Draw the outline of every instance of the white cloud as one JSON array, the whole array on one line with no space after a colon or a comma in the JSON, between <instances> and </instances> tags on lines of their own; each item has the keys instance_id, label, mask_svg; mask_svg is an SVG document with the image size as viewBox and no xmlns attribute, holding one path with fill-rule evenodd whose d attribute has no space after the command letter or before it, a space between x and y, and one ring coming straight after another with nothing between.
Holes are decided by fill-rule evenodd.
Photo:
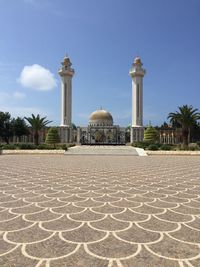
<instances>
[{"instance_id":1,"label":"white cloud","mask_svg":"<svg viewBox=\"0 0 200 267\"><path fill-rule=\"evenodd\" d=\"M42 91L47 91L53 89L57 84L55 77L54 79L54 74L52 73L47 69L37 64L34 64L30 66L25 66L22 71L18 80L21 84L24 87Z\"/></svg>"},{"instance_id":2,"label":"white cloud","mask_svg":"<svg viewBox=\"0 0 200 267\"><path fill-rule=\"evenodd\" d=\"M25 94L17 91L15 92L14 92L13 96L15 97L13 98L19 99L23 99L27 96Z\"/></svg>"},{"instance_id":3,"label":"white cloud","mask_svg":"<svg viewBox=\"0 0 200 267\"><path fill-rule=\"evenodd\" d=\"M17 91L13 93L4 92L0 92L0 104L3 104L8 101L17 100L23 99L27 96L25 94Z\"/></svg>"}]
</instances>

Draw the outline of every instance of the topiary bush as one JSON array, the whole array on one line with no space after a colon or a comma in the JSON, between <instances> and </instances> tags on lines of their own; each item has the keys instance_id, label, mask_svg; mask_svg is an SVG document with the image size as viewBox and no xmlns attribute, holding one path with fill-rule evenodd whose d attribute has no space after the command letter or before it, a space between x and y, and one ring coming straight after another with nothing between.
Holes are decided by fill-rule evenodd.
<instances>
[{"instance_id":1,"label":"topiary bush","mask_svg":"<svg viewBox=\"0 0 200 267\"><path fill-rule=\"evenodd\" d=\"M50 128L47 134L45 142L46 144L50 144L51 146L51 143L54 147L55 149L56 144L60 142L60 139L57 128Z\"/></svg>"},{"instance_id":2,"label":"topiary bush","mask_svg":"<svg viewBox=\"0 0 200 267\"><path fill-rule=\"evenodd\" d=\"M145 142L154 143L158 141L159 139L159 133L155 128L150 125L146 128L146 129L144 133L144 140Z\"/></svg>"}]
</instances>

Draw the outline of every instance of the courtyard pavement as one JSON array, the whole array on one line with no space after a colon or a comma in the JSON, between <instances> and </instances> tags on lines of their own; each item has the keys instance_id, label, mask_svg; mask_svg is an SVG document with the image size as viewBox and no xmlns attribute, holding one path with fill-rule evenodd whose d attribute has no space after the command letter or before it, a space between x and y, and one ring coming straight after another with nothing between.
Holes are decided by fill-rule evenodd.
<instances>
[{"instance_id":1,"label":"courtyard pavement","mask_svg":"<svg viewBox=\"0 0 200 267\"><path fill-rule=\"evenodd\" d=\"M7 267L108 267L183 267L200 266L200 157L190 156L154 156L150 157L116 156L91 156L37 155L1 155L0 160L0 267Z\"/></svg>"}]
</instances>

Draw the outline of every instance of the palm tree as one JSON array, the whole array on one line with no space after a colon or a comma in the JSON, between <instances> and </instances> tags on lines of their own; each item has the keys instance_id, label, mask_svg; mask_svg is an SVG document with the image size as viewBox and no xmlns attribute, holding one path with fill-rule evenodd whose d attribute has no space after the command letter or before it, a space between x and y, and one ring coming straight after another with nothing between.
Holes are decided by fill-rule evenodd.
<instances>
[{"instance_id":1,"label":"palm tree","mask_svg":"<svg viewBox=\"0 0 200 267\"><path fill-rule=\"evenodd\" d=\"M168 118L172 124L173 123L175 125L180 124L182 129L183 145L185 147L189 146L188 145L188 139L191 127L200 119L200 114L198 111L198 109L194 109L193 106L184 105L180 107L178 107L179 110L173 113L169 113Z\"/></svg>"},{"instance_id":2,"label":"palm tree","mask_svg":"<svg viewBox=\"0 0 200 267\"><path fill-rule=\"evenodd\" d=\"M33 117L25 117L25 118L29 123L32 127L34 136L34 141L35 145L38 145L39 143L39 131L43 128L48 124L52 122L48 120L46 120L46 117L40 117L39 113L36 117L33 113L32 116Z\"/></svg>"}]
</instances>

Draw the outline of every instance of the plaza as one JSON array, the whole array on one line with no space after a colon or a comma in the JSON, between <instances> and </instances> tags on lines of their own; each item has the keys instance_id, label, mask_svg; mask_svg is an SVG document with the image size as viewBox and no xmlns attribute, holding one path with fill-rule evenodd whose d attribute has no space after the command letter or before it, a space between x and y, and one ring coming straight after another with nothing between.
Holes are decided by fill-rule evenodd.
<instances>
[{"instance_id":1,"label":"plaza","mask_svg":"<svg viewBox=\"0 0 200 267\"><path fill-rule=\"evenodd\" d=\"M70 155L1 155L0 163L0 266L23 267L65 267L156 267L200 267L200 174L199 157L195 156L154 156L144 157L130 156Z\"/></svg>"}]
</instances>

